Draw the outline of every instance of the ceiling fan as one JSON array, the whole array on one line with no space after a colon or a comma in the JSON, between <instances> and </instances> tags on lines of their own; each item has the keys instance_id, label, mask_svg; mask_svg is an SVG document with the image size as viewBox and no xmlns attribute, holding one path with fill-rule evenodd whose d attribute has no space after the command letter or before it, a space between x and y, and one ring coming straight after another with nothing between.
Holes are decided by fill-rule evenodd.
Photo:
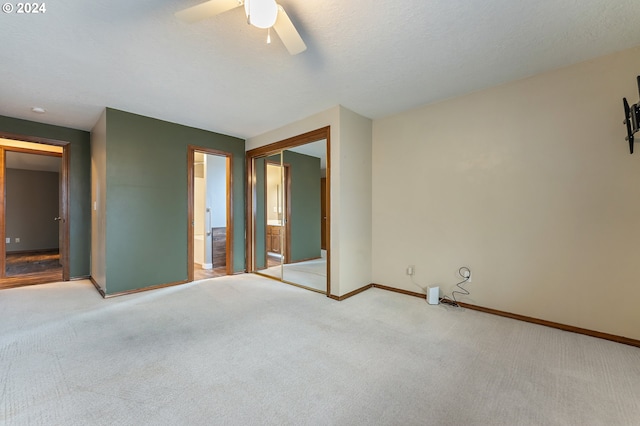
<instances>
[{"instance_id":1,"label":"ceiling fan","mask_svg":"<svg viewBox=\"0 0 640 426\"><path fill-rule=\"evenodd\" d=\"M275 0L210 0L203 3L188 8L175 13L176 17L184 22L191 23L206 19L238 7L244 5L246 15L248 24L269 30L267 39L267 43L270 43L270 29L273 28L291 55L296 55L306 50L306 46L289 17L282 6L277 4Z\"/></svg>"}]
</instances>

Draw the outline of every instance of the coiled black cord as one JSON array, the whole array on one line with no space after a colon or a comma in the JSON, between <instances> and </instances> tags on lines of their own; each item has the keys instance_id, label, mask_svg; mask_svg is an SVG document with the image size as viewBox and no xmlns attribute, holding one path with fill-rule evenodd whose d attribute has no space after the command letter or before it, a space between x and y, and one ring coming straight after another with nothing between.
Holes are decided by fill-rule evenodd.
<instances>
[{"instance_id":1,"label":"coiled black cord","mask_svg":"<svg viewBox=\"0 0 640 426\"><path fill-rule=\"evenodd\" d=\"M471 271L469 267L463 266L459 268L458 273L463 279L463 280L457 283L456 286L460 290L455 290L451 293L451 297L446 295L439 299L441 303L448 304L455 307L459 307L455 294L465 295L469 295L470 293L468 290L462 287L463 284L467 283L471 276Z\"/></svg>"}]
</instances>

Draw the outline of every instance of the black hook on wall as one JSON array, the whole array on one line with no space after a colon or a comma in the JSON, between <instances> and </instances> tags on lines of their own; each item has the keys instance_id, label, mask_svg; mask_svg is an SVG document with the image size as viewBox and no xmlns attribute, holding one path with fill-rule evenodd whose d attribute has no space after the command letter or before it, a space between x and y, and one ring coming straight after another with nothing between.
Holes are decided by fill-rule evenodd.
<instances>
[{"instance_id":1,"label":"black hook on wall","mask_svg":"<svg viewBox=\"0 0 640 426\"><path fill-rule=\"evenodd\" d=\"M630 106L628 103L626 98L623 98L623 102L625 114L625 119L623 123L626 125L627 131L627 137L625 138L629 143L630 154L633 154L634 140L634 134L640 130L640 107L637 103ZM637 76L637 80L639 95L640 97L640 76Z\"/></svg>"}]
</instances>

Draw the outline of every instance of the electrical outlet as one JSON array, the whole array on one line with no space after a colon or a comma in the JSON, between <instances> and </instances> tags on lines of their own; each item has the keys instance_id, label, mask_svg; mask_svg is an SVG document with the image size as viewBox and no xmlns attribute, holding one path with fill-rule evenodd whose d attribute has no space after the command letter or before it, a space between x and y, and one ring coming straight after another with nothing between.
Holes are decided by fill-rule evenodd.
<instances>
[{"instance_id":1,"label":"electrical outlet","mask_svg":"<svg viewBox=\"0 0 640 426\"><path fill-rule=\"evenodd\" d=\"M409 265L406 270L406 274L410 276L413 276L415 272L415 267L413 265Z\"/></svg>"},{"instance_id":2,"label":"electrical outlet","mask_svg":"<svg viewBox=\"0 0 640 426\"><path fill-rule=\"evenodd\" d=\"M8 245L11 241L11 238L9 237L10 238L6 238L6 242Z\"/></svg>"},{"instance_id":3,"label":"electrical outlet","mask_svg":"<svg viewBox=\"0 0 640 426\"><path fill-rule=\"evenodd\" d=\"M19 237L18 237L16 238L15 239L15 243L20 243L20 241L21 241Z\"/></svg>"}]
</instances>

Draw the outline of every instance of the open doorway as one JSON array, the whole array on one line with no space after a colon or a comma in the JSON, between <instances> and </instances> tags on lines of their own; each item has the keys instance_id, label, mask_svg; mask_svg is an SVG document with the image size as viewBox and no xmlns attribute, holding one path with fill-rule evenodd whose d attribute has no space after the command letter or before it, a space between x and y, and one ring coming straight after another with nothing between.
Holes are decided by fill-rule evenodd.
<instances>
[{"instance_id":1,"label":"open doorway","mask_svg":"<svg viewBox=\"0 0 640 426\"><path fill-rule=\"evenodd\" d=\"M231 191L231 179L232 157L231 153L199 147L190 146L188 156L189 183L188 196L189 201L188 262L188 274L189 281L199 280L233 274L233 251L232 247L233 235L233 223L231 215L232 196Z\"/></svg>"},{"instance_id":2,"label":"open doorway","mask_svg":"<svg viewBox=\"0 0 640 426\"><path fill-rule=\"evenodd\" d=\"M8 288L27 285L69 280L68 251L69 224L68 219L68 152L63 143L34 143L20 140L0 138L0 237L4 242L0 247L0 288Z\"/></svg>"}]
</instances>

